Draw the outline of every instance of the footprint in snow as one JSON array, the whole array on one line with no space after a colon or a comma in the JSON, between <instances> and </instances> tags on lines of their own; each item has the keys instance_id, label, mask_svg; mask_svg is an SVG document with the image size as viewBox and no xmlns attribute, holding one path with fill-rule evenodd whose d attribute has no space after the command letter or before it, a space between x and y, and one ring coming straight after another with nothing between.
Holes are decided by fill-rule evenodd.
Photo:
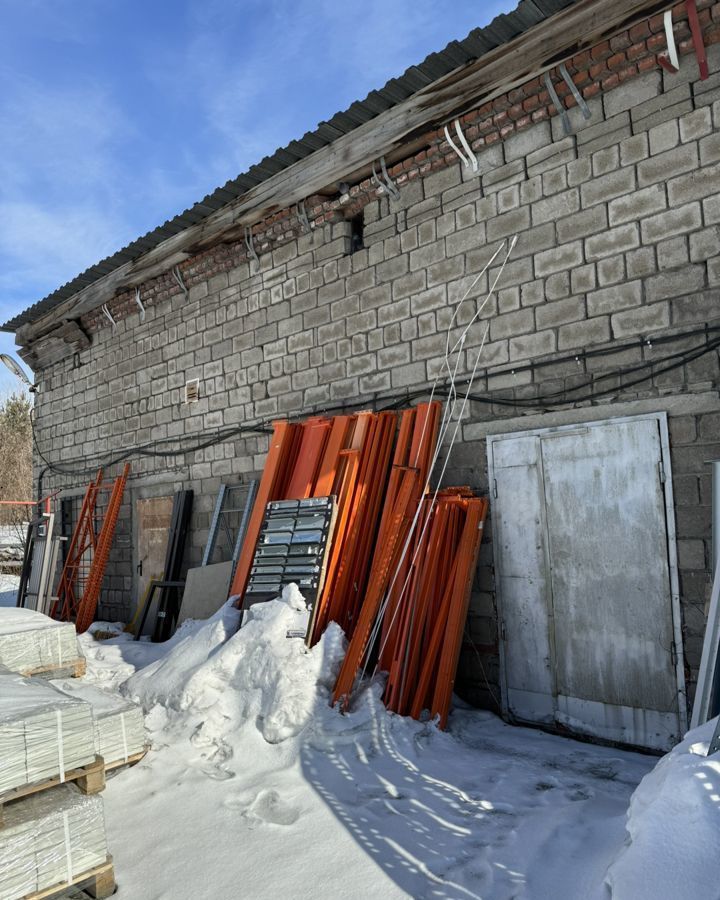
<instances>
[{"instance_id":1,"label":"footprint in snow","mask_svg":"<svg viewBox=\"0 0 720 900\"><path fill-rule=\"evenodd\" d=\"M300 810L296 807L284 801L275 790L264 790L259 792L255 798L244 811L242 814L251 828L263 822L272 824L288 826L293 824L299 818Z\"/></svg>"}]
</instances>

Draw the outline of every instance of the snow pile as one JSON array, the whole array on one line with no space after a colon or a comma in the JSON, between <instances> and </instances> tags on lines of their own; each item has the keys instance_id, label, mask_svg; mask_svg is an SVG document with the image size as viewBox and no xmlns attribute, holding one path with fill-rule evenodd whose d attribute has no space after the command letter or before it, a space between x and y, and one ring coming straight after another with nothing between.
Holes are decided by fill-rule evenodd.
<instances>
[{"instance_id":1,"label":"snow pile","mask_svg":"<svg viewBox=\"0 0 720 900\"><path fill-rule=\"evenodd\" d=\"M609 869L606 880L611 889L613 900L655 900L666 897L675 900L695 900L700 897L718 897L718 877L717 848L720 843L720 752L708 758L707 753L717 719L691 732L645 776L632 796L627 821L628 842Z\"/></svg>"},{"instance_id":2,"label":"snow pile","mask_svg":"<svg viewBox=\"0 0 720 900\"><path fill-rule=\"evenodd\" d=\"M344 651L342 630L333 623L317 646L308 652L302 638L288 638L288 632L305 631L308 619L305 603L294 584L284 589L282 598L254 606L247 612L243 628L238 632L239 614L230 601L206 623L191 623L166 656L131 677L123 686L123 692L142 704L149 713L156 705L162 706L173 723L188 725L188 719L202 718L195 726L194 743L201 744L204 739L211 743L249 723L258 729L266 742L275 744L297 735L309 724L315 709L328 704L331 688Z\"/></svg>"}]
</instances>

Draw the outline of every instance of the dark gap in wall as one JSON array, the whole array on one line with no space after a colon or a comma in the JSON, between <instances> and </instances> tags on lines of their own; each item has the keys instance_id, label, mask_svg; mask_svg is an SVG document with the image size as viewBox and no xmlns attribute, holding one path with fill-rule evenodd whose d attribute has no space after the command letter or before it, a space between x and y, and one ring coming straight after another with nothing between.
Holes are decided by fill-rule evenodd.
<instances>
[{"instance_id":1,"label":"dark gap in wall","mask_svg":"<svg viewBox=\"0 0 720 900\"><path fill-rule=\"evenodd\" d=\"M351 230L350 241L350 254L355 252L364 248L364 210L361 210L359 213L350 219Z\"/></svg>"}]
</instances>

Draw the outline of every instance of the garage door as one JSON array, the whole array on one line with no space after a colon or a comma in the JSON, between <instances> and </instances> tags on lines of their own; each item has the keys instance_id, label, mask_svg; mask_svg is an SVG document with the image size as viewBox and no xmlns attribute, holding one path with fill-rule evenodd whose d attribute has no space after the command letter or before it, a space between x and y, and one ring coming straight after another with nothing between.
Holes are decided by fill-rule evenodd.
<instances>
[{"instance_id":1,"label":"garage door","mask_svg":"<svg viewBox=\"0 0 720 900\"><path fill-rule=\"evenodd\" d=\"M667 443L664 414L492 437L487 440L493 493L494 546L500 623L503 702L507 712L520 721L562 727L579 733L653 749L667 749L678 740L686 724L674 550L666 519L672 503L664 451Z\"/></svg>"}]
</instances>

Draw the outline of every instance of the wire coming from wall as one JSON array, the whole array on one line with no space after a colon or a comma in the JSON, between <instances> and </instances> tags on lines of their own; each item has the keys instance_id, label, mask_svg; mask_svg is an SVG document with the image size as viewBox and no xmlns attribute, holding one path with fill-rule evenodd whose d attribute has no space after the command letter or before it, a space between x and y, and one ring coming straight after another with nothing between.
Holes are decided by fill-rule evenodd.
<instances>
[{"instance_id":1,"label":"wire coming from wall","mask_svg":"<svg viewBox=\"0 0 720 900\"><path fill-rule=\"evenodd\" d=\"M533 372L572 361L582 366L586 361L632 349L645 350L703 335L705 340L698 345L629 366L598 373L572 386L535 397L499 397L482 394L470 394L468 398L476 403L542 411L558 406L582 403L603 398L635 386L651 377L673 371L714 351L720 350L720 325L707 325L680 333L651 338L643 337L601 348L582 351L516 366L477 373L477 378L497 378L529 371ZM65 463L52 463L39 448L33 415L31 419L34 446L45 467L40 477L47 471L67 476L83 476L96 471L98 467L109 468L134 456L157 458L162 457L178 457L203 450L236 438L269 434L272 430L269 420L260 420L256 422L197 434L189 441L185 438L166 438L129 448L117 454L98 455L72 459ZM316 405L297 411L296 418L330 411L345 412L355 409L371 409L377 411L399 408L429 395L431 386L399 392L378 393L367 399L333 406ZM435 395L444 396L449 389L449 385L440 383L435 388ZM624 383L603 383L636 375ZM455 378L455 388L467 384L467 380Z\"/></svg>"}]
</instances>

